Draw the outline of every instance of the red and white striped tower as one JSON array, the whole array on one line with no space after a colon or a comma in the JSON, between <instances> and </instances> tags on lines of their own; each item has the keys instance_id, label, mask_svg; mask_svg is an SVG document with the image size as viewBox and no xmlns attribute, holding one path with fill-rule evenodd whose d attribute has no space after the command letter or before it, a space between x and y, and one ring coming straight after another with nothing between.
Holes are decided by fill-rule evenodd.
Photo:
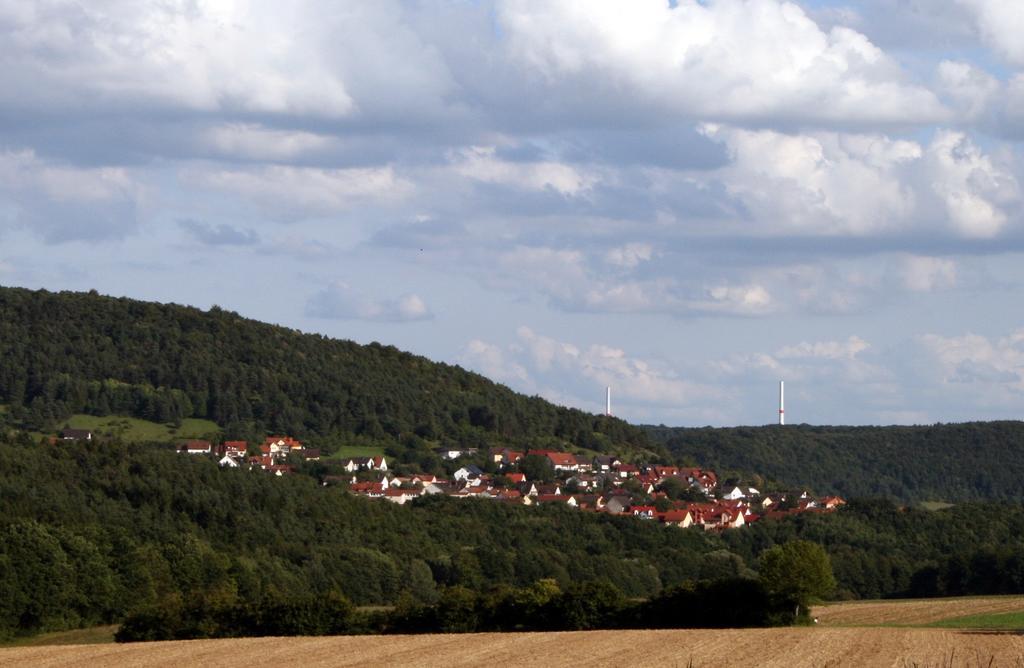
<instances>
[{"instance_id":1,"label":"red and white striped tower","mask_svg":"<svg viewBox=\"0 0 1024 668\"><path fill-rule=\"evenodd\" d=\"M778 411L779 419L779 425L785 425L784 393L784 381L780 380L779 385L779 407Z\"/></svg>"}]
</instances>

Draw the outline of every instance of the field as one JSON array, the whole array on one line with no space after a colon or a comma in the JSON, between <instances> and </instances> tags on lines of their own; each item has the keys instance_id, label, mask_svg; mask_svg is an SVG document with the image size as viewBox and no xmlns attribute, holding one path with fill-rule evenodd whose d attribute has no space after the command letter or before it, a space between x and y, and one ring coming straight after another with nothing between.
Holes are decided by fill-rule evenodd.
<instances>
[{"instance_id":1,"label":"field","mask_svg":"<svg viewBox=\"0 0 1024 668\"><path fill-rule=\"evenodd\" d=\"M815 607L814 614L822 626L922 626L940 623L951 623L959 618L970 616L1012 613L1024 611L1024 596L998 596L994 597L970 597L939 599L848 602ZM990 628L982 624L971 628Z\"/></svg>"},{"instance_id":2,"label":"field","mask_svg":"<svg viewBox=\"0 0 1024 668\"><path fill-rule=\"evenodd\" d=\"M677 666L681 667L728 666L780 668L832 668L887 665L896 668L994 668L1002 666L1024 668L1024 635L983 629L1017 629L1024 620L1024 596L899 601L877 601L833 604L815 608L818 626L798 628L731 630L601 631L595 632L239 639L149 643L65 645L80 634L78 642L100 641L104 634L109 638L110 627L90 634L85 631L39 637L15 647L0 648L0 666L66 667L79 665L147 667L193 665L240 667L383 665L452 668L487 665L546 666ZM923 628L940 624L971 628Z\"/></svg>"},{"instance_id":3,"label":"field","mask_svg":"<svg viewBox=\"0 0 1024 668\"><path fill-rule=\"evenodd\" d=\"M181 426L177 428L162 424L134 418L115 416L100 417L88 415L76 414L67 420L67 427L90 430L96 434L119 436L126 441L171 441L177 439L197 438L214 434L221 430L213 421L191 418L182 420Z\"/></svg>"},{"instance_id":4,"label":"field","mask_svg":"<svg viewBox=\"0 0 1024 668\"><path fill-rule=\"evenodd\" d=\"M341 446L327 458L332 459L341 459L351 457L372 457L385 455L383 447L365 446Z\"/></svg>"},{"instance_id":5,"label":"field","mask_svg":"<svg viewBox=\"0 0 1024 668\"><path fill-rule=\"evenodd\" d=\"M845 628L795 628L787 629L645 631L607 631L539 634L504 634L250 639L186 641L119 645L28 647L0 649L0 665L61 667L75 665L153 667L157 666L210 665L234 667L309 666L377 666L462 667L490 665L543 666L576 665L603 666L759 666L768 668L831 667L850 666L941 667L1024 666L1024 638L1015 635L966 633L939 629Z\"/></svg>"}]
</instances>

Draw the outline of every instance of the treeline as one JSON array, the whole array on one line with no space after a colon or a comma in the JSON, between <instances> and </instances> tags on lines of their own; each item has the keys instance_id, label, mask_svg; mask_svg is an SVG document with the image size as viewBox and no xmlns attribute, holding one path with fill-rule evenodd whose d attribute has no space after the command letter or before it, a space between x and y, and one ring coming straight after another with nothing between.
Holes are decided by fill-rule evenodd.
<instances>
[{"instance_id":1,"label":"treeline","mask_svg":"<svg viewBox=\"0 0 1024 668\"><path fill-rule=\"evenodd\" d=\"M606 579L630 598L647 597L707 573L734 574L750 570L741 560L720 564L714 552L723 546L717 537L698 532L672 531L633 519L601 516L560 507L527 508L494 502L431 498L406 507L350 495L340 487L322 486L314 475L270 476L258 471L220 469L211 459L179 455L170 448L116 443L61 443L55 446L0 441L0 624L0 635L23 634L119 621L134 611L151 611L170 602L185 608L200 599L225 608L266 600L299 601L336 593L358 605L392 605L405 593L432 604L446 588L461 586L479 592L497 584L522 588L549 578L562 585Z\"/></svg>"},{"instance_id":2,"label":"treeline","mask_svg":"<svg viewBox=\"0 0 1024 668\"><path fill-rule=\"evenodd\" d=\"M759 579L733 578L724 580L689 582L644 601L629 600L612 583L602 580L571 584L563 590L555 580L542 580L529 587L516 588L505 585L478 592L459 585L443 589L437 602L428 605L406 595L393 610L356 611L348 600L334 592L322 597L309 596L289 599L272 597L253 602L227 604L201 597L186 603L173 600L129 615L116 634L118 642L207 638L347 634L397 634L599 630L604 629L693 628L733 628L790 625L797 621L799 603L793 595L775 593ZM807 619L805 607L799 619Z\"/></svg>"},{"instance_id":3,"label":"treeline","mask_svg":"<svg viewBox=\"0 0 1024 668\"><path fill-rule=\"evenodd\" d=\"M474 373L374 343L365 346L252 321L215 307L207 313L194 308L104 297L94 293L55 293L0 287L0 404L10 404L11 420L24 427L39 430L51 429L73 413L124 414L166 423L189 417L211 419L233 434L276 432L329 442L354 437L430 452L430 444L480 446L533 443L552 447L577 446L595 450L648 452L652 449L643 430L612 418L559 407L537 397L525 397Z\"/></svg>"},{"instance_id":4,"label":"treeline","mask_svg":"<svg viewBox=\"0 0 1024 668\"><path fill-rule=\"evenodd\" d=\"M885 598L1024 593L1024 505L1003 503L970 503L936 511L900 507L887 500L853 500L839 512L827 514L804 513L781 521L761 521L741 531L728 532L722 536L729 550L746 560L751 560L768 547L797 540L805 540L824 545L829 554L837 583L835 595L839 598Z\"/></svg>"},{"instance_id":5,"label":"treeline","mask_svg":"<svg viewBox=\"0 0 1024 668\"><path fill-rule=\"evenodd\" d=\"M724 428L685 428L647 427L652 440L667 447L678 461L692 461L726 474L730 471L753 472L787 486L809 488L819 494L837 494L847 497L890 497L904 502L931 501L1024 500L1024 423L1012 421L910 427L820 427L804 425Z\"/></svg>"}]
</instances>

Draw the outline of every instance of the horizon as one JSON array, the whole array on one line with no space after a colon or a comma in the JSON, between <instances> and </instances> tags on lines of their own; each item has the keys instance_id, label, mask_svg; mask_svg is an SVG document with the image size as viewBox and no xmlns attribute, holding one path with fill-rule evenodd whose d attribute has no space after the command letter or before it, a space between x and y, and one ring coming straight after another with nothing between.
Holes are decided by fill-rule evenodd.
<instances>
[{"instance_id":1,"label":"horizon","mask_svg":"<svg viewBox=\"0 0 1024 668\"><path fill-rule=\"evenodd\" d=\"M82 291L232 310L249 318L360 343L380 341L436 361L460 365L525 394L599 414L611 385L614 414L632 423L713 426L770 424L776 413L776 382L787 383L787 422L848 426L921 425L1020 419L1024 405L1024 321L1014 307L1024 301L1024 49L1019 36L1024 12L995 0L889 3L873 0L592 0L486 0L438 5L412 0L344 4L307 0L285 6L253 2L143 5L117 0L78 5L67 0L0 6L0 76L8 94L0 102L0 285Z\"/></svg>"}]
</instances>

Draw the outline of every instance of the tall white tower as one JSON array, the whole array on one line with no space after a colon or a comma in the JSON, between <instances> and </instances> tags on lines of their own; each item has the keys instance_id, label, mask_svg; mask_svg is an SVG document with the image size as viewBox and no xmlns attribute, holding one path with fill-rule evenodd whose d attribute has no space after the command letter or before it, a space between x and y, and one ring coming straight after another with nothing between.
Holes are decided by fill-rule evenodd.
<instances>
[{"instance_id":1,"label":"tall white tower","mask_svg":"<svg viewBox=\"0 0 1024 668\"><path fill-rule=\"evenodd\" d=\"M605 416L612 416L611 407L611 388L609 385L606 389L606 399Z\"/></svg>"},{"instance_id":2,"label":"tall white tower","mask_svg":"<svg viewBox=\"0 0 1024 668\"><path fill-rule=\"evenodd\" d=\"M785 425L784 393L784 381L780 380L779 385L779 407L778 411L779 419L779 425Z\"/></svg>"}]
</instances>

